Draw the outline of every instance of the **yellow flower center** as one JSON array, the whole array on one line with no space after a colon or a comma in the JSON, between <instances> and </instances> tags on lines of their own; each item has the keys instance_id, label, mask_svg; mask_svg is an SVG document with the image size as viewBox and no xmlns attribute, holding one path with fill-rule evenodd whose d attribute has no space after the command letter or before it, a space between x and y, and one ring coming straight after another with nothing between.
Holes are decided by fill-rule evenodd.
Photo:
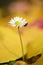
<instances>
[{"instance_id":1,"label":"yellow flower center","mask_svg":"<svg viewBox=\"0 0 43 65\"><path fill-rule=\"evenodd\" d=\"M16 25L20 25L22 23L18 21L15 22Z\"/></svg>"}]
</instances>

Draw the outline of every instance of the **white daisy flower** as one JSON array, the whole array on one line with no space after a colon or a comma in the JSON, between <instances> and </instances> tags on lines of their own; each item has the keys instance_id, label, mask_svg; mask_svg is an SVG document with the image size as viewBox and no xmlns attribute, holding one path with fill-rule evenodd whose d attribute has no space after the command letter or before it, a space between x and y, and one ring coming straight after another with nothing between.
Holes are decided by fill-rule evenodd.
<instances>
[{"instance_id":1,"label":"white daisy flower","mask_svg":"<svg viewBox=\"0 0 43 65\"><path fill-rule=\"evenodd\" d=\"M21 27L27 24L27 21L21 17L17 16L17 17L12 18L9 23L11 26L16 27L14 26L18 27Z\"/></svg>"},{"instance_id":2,"label":"white daisy flower","mask_svg":"<svg viewBox=\"0 0 43 65\"><path fill-rule=\"evenodd\" d=\"M11 26L16 27L18 28L18 32L20 40L22 52L23 59L24 61L24 53L23 44L21 36L21 33L19 27L26 26L28 24L26 20L21 17L17 16L17 17L12 18L9 23Z\"/></svg>"}]
</instances>

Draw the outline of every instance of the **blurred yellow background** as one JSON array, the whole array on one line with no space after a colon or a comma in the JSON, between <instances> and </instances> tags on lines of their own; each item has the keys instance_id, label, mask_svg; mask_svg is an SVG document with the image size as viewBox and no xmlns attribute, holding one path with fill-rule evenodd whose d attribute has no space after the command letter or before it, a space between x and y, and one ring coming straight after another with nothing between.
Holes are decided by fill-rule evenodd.
<instances>
[{"instance_id":1,"label":"blurred yellow background","mask_svg":"<svg viewBox=\"0 0 43 65\"><path fill-rule=\"evenodd\" d=\"M8 25L8 23L10 20L12 18L16 16L19 16L25 18L28 22L28 26L27 27L23 27L20 29L22 37L23 44L24 48L24 54L28 53L27 54L27 58L29 58L33 56L37 56L36 55L41 53L42 54L41 58L37 60L37 62L32 65L37 65L35 64L39 65L43 65L43 29L39 29L35 27L29 27L29 25L33 22L34 22L38 19L43 19L43 12L40 6L33 5L32 7L31 5L30 13L30 15L28 11L28 14L16 13L16 15L13 11L13 13L10 13L10 15L6 17L3 18L3 16L2 18L0 13L0 63L7 62L13 60L15 60L21 57L22 55L20 42L17 28L14 28ZM0 12L1 13L2 13L1 9ZM27 50L28 50L28 51L27 52Z\"/></svg>"}]
</instances>

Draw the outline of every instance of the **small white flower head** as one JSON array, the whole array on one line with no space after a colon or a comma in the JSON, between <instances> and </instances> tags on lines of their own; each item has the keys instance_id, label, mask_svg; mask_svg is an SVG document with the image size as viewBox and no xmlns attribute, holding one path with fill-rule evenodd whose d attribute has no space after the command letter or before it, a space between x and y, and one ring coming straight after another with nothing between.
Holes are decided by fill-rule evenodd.
<instances>
[{"instance_id":1,"label":"small white flower head","mask_svg":"<svg viewBox=\"0 0 43 65\"><path fill-rule=\"evenodd\" d=\"M21 27L26 25L27 23L27 21L21 17L15 17L11 19L9 23L11 26L16 27Z\"/></svg>"}]
</instances>

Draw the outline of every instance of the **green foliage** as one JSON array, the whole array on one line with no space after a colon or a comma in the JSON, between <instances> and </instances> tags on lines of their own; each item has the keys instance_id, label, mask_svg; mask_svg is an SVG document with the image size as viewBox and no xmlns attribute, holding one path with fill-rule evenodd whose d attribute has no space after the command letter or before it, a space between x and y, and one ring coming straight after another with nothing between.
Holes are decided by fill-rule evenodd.
<instances>
[{"instance_id":1,"label":"green foliage","mask_svg":"<svg viewBox=\"0 0 43 65\"><path fill-rule=\"evenodd\" d=\"M6 7L7 6L12 2L15 0L0 0L0 8Z\"/></svg>"},{"instance_id":2,"label":"green foliage","mask_svg":"<svg viewBox=\"0 0 43 65\"><path fill-rule=\"evenodd\" d=\"M16 63L15 59L14 61L10 61L9 64L10 65L12 65Z\"/></svg>"}]
</instances>

